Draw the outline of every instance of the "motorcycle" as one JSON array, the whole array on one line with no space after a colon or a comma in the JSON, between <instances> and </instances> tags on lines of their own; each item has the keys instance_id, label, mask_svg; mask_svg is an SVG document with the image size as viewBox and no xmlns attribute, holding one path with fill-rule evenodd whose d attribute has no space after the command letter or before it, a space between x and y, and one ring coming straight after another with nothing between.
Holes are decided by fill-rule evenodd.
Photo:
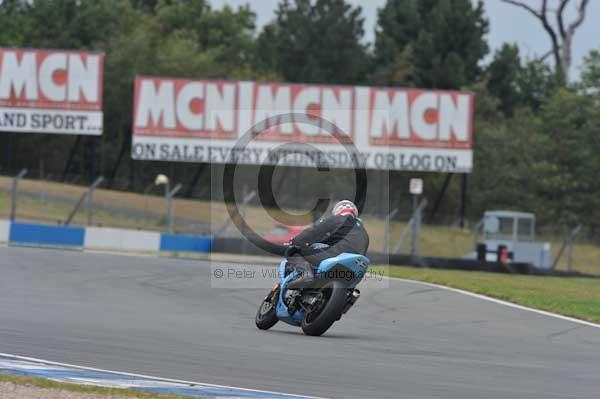
<instances>
[{"instance_id":1,"label":"motorcycle","mask_svg":"<svg viewBox=\"0 0 600 399\"><path fill-rule=\"evenodd\" d=\"M279 321L301 328L305 335L318 336L323 334L353 306L360 296L360 291L356 287L366 274L370 261L363 255L348 253L343 253L338 256L326 259L321 262L308 281L302 279L302 275L312 265L300 264L295 264L284 258L279 265L279 281L262 302L257 312L255 320L256 326L262 330L267 330L275 325Z\"/></svg>"}]
</instances>

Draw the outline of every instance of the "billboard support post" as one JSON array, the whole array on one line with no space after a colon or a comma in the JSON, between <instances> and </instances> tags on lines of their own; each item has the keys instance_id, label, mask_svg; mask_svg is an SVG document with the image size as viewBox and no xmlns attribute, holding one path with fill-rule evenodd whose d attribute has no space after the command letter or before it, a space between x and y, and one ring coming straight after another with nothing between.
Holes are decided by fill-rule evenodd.
<instances>
[{"instance_id":1,"label":"billboard support post","mask_svg":"<svg viewBox=\"0 0 600 399\"><path fill-rule=\"evenodd\" d=\"M62 182L66 182L67 177L68 173L71 168L75 154L79 145L81 140L81 136L79 135L78 135L70 149L68 158L64 168L61 180Z\"/></svg>"},{"instance_id":2,"label":"billboard support post","mask_svg":"<svg viewBox=\"0 0 600 399\"><path fill-rule=\"evenodd\" d=\"M93 222L93 193L98 186L104 181L104 177L100 176L95 180L93 184L89 187L87 195L87 224L88 226L92 226Z\"/></svg>"},{"instance_id":3,"label":"billboard support post","mask_svg":"<svg viewBox=\"0 0 600 399\"><path fill-rule=\"evenodd\" d=\"M443 183L442 187L437 196L432 209L427 218L430 223L433 222L446 193L449 185L451 181L453 174L451 173L447 173Z\"/></svg>"},{"instance_id":4,"label":"billboard support post","mask_svg":"<svg viewBox=\"0 0 600 399\"><path fill-rule=\"evenodd\" d=\"M88 182L93 183L95 181L94 178L96 175L97 153L97 142L96 137L90 136L86 139L85 149L85 153L87 176Z\"/></svg>"},{"instance_id":5,"label":"billboard support post","mask_svg":"<svg viewBox=\"0 0 600 399\"><path fill-rule=\"evenodd\" d=\"M17 198L18 192L18 184L19 180L25 176L27 174L28 170L26 169L22 169L13 179L12 185L11 198L11 209L10 220L11 222L15 221L16 215Z\"/></svg>"},{"instance_id":6,"label":"billboard support post","mask_svg":"<svg viewBox=\"0 0 600 399\"><path fill-rule=\"evenodd\" d=\"M468 176L465 172L463 175L462 173L461 194L460 217L460 228L464 230L465 224L466 205L467 197L467 190Z\"/></svg>"}]
</instances>

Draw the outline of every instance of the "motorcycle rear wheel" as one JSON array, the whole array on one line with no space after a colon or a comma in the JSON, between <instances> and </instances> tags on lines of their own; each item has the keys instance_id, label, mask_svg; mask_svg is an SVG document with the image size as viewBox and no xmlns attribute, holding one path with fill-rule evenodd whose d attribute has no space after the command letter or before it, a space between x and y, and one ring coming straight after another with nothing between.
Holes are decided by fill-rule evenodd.
<instances>
[{"instance_id":1,"label":"motorcycle rear wheel","mask_svg":"<svg viewBox=\"0 0 600 399\"><path fill-rule=\"evenodd\" d=\"M341 315L346 303L347 297L347 288L337 281L333 281L330 285L324 288L323 291L327 300L320 308L311 312L307 312L302 320L301 327L304 333L311 336L319 336L326 332L331 326Z\"/></svg>"}]
</instances>

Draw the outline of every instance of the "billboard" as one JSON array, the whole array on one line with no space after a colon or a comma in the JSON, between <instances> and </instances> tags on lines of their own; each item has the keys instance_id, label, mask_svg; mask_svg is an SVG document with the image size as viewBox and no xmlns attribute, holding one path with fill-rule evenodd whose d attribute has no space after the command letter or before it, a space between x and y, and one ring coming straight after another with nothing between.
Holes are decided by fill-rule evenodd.
<instances>
[{"instance_id":1,"label":"billboard","mask_svg":"<svg viewBox=\"0 0 600 399\"><path fill-rule=\"evenodd\" d=\"M103 126L102 97L102 88L104 56L100 53L73 51L0 48L0 132L21 132L71 134L82 135L101 135Z\"/></svg>"},{"instance_id":2,"label":"billboard","mask_svg":"<svg viewBox=\"0 0 600 399\"><path fill-rule=\"evenodd\" d=\"M310 166L317 160L331 167L352 168L358 162L369 169L430 171L468 173L472 168L473 120L473 93L463 92L353 86L315 85L213 80L194 80L148 77L136 77L134 95L132 157L139 160L257 164L283 164L295 166Z\"/></svg>"}]
</instances>

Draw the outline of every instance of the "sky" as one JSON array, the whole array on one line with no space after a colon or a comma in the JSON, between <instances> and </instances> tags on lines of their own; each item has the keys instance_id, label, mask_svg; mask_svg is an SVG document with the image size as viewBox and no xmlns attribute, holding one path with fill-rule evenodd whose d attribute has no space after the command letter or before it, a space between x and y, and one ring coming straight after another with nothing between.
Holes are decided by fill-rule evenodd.
<instances>
[{"instance_id":1,"label":"sky","mask_svg":"<svg viewBox=\"0 0 600 399\"><path fill-rule=\"evenodd\" d=\"M494 50L500 47L504 42L518 43L522 57L535 58L550 50L550 42L547 34L543 29L539 21L524 10L504 3L499 0L483 0L486 14L490 21L490 31L487 38L492 51L485 61L489 61ZM592 49L600 49L600 0L594 0L589 2L586 19L575 35L573 45L573 65L570 73L572 78L577 78L583 57ZM227 4L234 7L249 4L257 15L257 25L259 29L274 18L279 0L210 0L213 7L220 8ZM385 0L347 0L352 4L361 6L365 20L365 41L373 43L378 10L385 4ZM574 0L571 9L570 17L575 17L574 6L579 0ZM539 4L541 0L524 0L533 6ZM554 0L550 0L551 5Z\"/></svg>"}]
</instances>

